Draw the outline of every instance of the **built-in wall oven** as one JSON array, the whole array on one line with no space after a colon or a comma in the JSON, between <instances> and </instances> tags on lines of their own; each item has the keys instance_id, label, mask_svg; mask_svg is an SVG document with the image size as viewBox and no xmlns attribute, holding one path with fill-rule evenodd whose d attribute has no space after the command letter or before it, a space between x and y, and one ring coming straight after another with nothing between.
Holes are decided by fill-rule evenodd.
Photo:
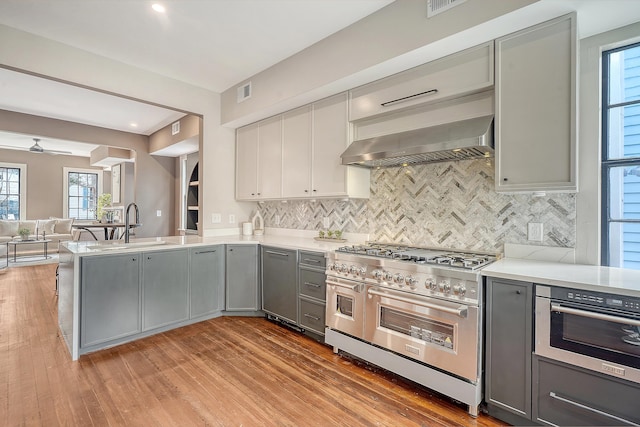
<instances>
[{"instance_id":1,"label":"built-in wall oven","mask_svg":"<svg viewBox=\"0 0 640 427\"><path fill-rule=\"evenodd\" d=\"M433 366L472 381L476 381L479 375L478 356L480 313L478 306L461 301L452 302L432 297L412 294L381 286L368 286L366 305L367 321L365 325L365 340L377 345L384 346L395 352Z\"/></svg>"},{"instance_id":2,"label":"built-in wall oven","mask_svg":"<svg viewBox=\"0 0 640 427\"><path fill-rule=\"evenodd\" d=\"M340 277L333 271L327 275L326 284L326 311L325 315L327 326L357 338L363 338L364 332L364 305L365 301L364 286L363 282Z\"/></svg>"},{"instance_id":3,"label":"built-in wall oven","mask_svg":"<svg viewBox=\"0 0 640 427\"><path fill-rule=\"evenodd\" d=\"M535 354L630 381L640 384L640 298L592 291L537 285L536 290L536 335Z\"/></svg>"},{"instance_id":4,"label":"built-in wall oven","mask_svg":"<svg viewBox=\"0 0 640 427\"><path fill-rule=\"evenodd\" d=\"M327 293L325 342L334 346L334 351L342 350L452 397L469 405L469 412L475 416L482 397L481 377L482 307L482 280L478 272L479 268L495 260L495 256L489 254L467 253L375 243L365 245L344 247L328 255L327 270Z\"/></svg>"}]
</instances>

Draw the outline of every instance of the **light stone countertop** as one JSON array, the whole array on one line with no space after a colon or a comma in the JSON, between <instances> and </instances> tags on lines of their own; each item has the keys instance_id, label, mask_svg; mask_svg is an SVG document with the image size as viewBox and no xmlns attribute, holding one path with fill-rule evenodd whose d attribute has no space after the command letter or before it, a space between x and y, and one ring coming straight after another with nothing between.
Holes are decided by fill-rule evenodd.
<instances>
[{"instance_id":1,"label":"light stone countertop","mask_svg":"<svg viewBox=\"0 0 640 427\"><path fill-rule=\"evenodd\" d=\"M342 246L355 243L351 241L347 243L316 241L313 237L276 235L265 234L261 236L248 236L236 235L209 237L202 237L193 235L181 236L170 236L150 238L132 238L128 245L121 240L113 241L72 241L60 243L74 255L83 256L103 255L110 254L173 249L187 246L192 247L221 244L259 244L284 248L306 250L325 253L332 251Z\"/></svg>"},{"instance_id":2,"label":"light stone countertop","mask_svg":"<svg viewBox=\"0 0 640 427\"><path fill-rule=\"evenodd\" d=\"M620 268L541 261L512 258L504 258L489 265L481 270L482 276L516 280L541 284L560 286L592 291L614 293L620 295L640 297L640 271Z\"/></svg>"}]
</instances>

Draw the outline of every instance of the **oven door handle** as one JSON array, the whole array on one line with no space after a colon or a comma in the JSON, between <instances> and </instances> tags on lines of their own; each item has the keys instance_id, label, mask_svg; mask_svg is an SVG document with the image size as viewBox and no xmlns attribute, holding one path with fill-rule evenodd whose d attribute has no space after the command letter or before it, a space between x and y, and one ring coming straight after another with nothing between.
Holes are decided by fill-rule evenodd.
<instances>
[{"instance_id":1,"label":"oven door handle","mask_svg":"<svg viewBox=\"0 0 640 427\"><path fill-rule=\"evenodd\" d=\"M327 278L326 280L326 284L329 285L336 286L348 289L356 292L360 292L363 285L360 283L355 283L352 285L347 284L338 282L337 281L333 281Z\"/></svg>"},{"instance_id":2,"label":"oven door handle","mask_svg":"<svg viewBox=\"0 0 640 427\"><path fill-rule=\"evenodd\" d=\"M427 308L436 310L456 315L462 318L467 318L467 306L461 306L457 309L443 306L438 304L434 304L417 298L417 297L412 298L408 298L401 296L395 294L377 291L373 289L369 289L368 292L370 295L374 295L391 299L420 306Z\"/></svg>"},{"instance_id":3,"label":"oven door handle","mask_svg":"<svg viewBox=\"0 0 640 427\"><path fill-rule=\"evenodd\" d=\"M563 306L557 304L551 303L551 310L562 313L571 314L594 319L599 320L608 321L627 325L640 326L640 321L638 320L624 318L600 313L581 310Z\"/></svg>"}]
</instances>

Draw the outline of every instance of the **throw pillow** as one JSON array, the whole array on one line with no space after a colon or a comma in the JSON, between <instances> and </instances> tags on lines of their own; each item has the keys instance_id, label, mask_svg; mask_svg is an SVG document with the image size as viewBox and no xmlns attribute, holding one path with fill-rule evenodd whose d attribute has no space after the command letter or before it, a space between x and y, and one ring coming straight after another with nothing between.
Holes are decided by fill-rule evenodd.
<instances>
[{"instance_id":1,"label":"throw pillow","mask_svg":"<svg viewBox=\"0 0 640 427\"><path fill-rule=\"evenodd\" d=\"M15 220L0 220L0 236L14 236L18 235L18 228L19 222Z\"/></svg>"},{"instance_id":2,"label":"throw pillow","mask_svg":"<svg viewBox=\"0 0 640 427\"><path fill-rule=\"evenodd\" d=\"M36 233L37 225L37 220L20 220L19 223L19 229L24 228L25 228L29 229L30 233L28 234L33 235L37 234Z\"/></svg>"},{"instance_id":3,"label":"throw pillow","mask_svg":"<svg viewBox=\"0 0 640 427\"><path fill-rule=\"evenodd\" d=\"M54 232L58 234L71 234L72 232L72 227L74 219L72 218L70 219L56 219L55 222Z\"/></svg>"},{"instance_id":4,"label":"throw pillow","mask_svg":"<svg viewBox=\"0 0 640 427\"><path fill-rule=\"evenodd\" d=\"M54 228L56 224L56 220L37 220L37 232L40 237L44 231L47 235L55 233L54 232Z\"/></svg>"}]
</instances>

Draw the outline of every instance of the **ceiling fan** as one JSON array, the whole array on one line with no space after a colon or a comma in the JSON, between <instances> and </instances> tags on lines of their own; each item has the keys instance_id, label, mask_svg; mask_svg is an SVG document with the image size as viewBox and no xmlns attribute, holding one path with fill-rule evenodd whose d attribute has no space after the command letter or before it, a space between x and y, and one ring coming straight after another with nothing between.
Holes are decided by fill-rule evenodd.
<instances>
[{"instance_id":1,"label":"ceiling fan","mask_svg":"<svg viewBox=\"0 0 640 427\"><path fill-rule=\"evenodd\" d=\"M40 140L39 138L33 138L34 143L31 147L27 148L0 145L0 147L23 150L35 153L43 153L55 155L62 154L72 154L72 151L54 150L46 149L42 148L39 144Z\"/></svg>"}]
</instances>

